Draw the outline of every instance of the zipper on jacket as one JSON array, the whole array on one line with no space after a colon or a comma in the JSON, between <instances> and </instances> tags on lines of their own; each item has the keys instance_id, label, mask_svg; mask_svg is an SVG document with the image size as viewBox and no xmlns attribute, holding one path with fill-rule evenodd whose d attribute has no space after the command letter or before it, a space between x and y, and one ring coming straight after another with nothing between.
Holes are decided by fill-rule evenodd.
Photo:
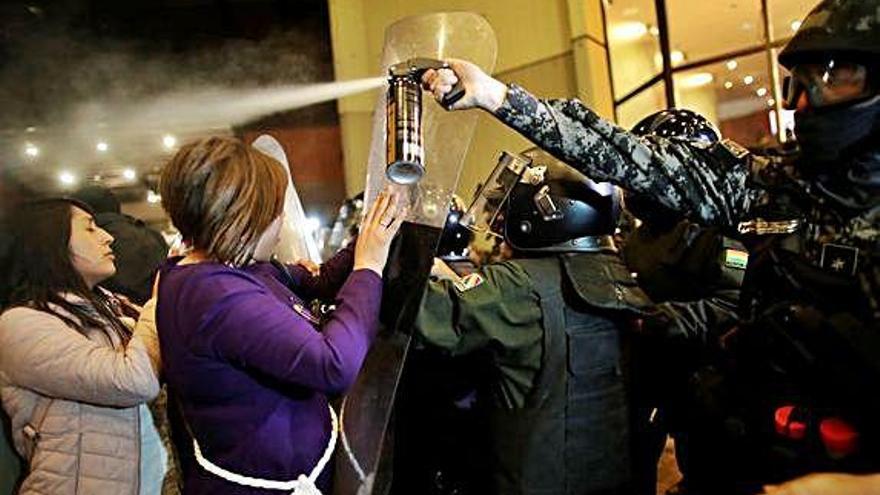
<instances>
[{"instance_id":1,"label":"zipper on jacket","mask_svg":"<svg viewBox=\"0 0 880 495\"><path fill-rule=\"evenodd\" d=\"M77 406L77 417L78 421L77 428L77 450L75 472L76 473L75 480L75 487L74 494L79 495L80 480L82 474L80 470L81 465L82 449L82 417L83 413L82 408L82 404L76 402Z\"/></svg>"},{"instance_id":2,"label":"zipper on jacket","mask_svg":"<svg viewBox=\"0 0 880 495\"><path fill-rule=\"evenodd\" d=\"M140 491L142 466L141 467L142 459L142 447L143 449L141 434L141 407L147 407L144 405L139 405L135 407L136 423L136 435L135 440L137 447L136 481L135 488L135 495L140 495Z\"/></svg>"}]
</instances>

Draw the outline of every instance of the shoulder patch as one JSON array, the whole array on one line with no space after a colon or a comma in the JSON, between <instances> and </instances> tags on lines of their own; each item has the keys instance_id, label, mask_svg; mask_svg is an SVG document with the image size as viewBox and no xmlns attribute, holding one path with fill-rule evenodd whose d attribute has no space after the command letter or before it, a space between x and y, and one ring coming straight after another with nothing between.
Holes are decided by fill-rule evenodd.
<instances>
[{"instance_id":1,"label":"shoulder patch","mask_svg":"<svg viewBox=\"0 0 880 495\"><path fill-rule=\"evenodd\" d=\"M725 251L725 258L724 262L726 267L736 269L745 270L748 264L749 255L746 251L727 248Z\"/></svg>"},{"instance_id":2,"label":"shoulder patch","mask_svg":"<svg viewBox=\"0 0 880 495\"><path fill-rule=\"evenodd\" d=\"M456 289L461 292L465 292L472 289L477 287L482 284L485 280L480 274L476 273L472 273L468 275L460 278L454 282Z\"/></svg>"}]
</instances>

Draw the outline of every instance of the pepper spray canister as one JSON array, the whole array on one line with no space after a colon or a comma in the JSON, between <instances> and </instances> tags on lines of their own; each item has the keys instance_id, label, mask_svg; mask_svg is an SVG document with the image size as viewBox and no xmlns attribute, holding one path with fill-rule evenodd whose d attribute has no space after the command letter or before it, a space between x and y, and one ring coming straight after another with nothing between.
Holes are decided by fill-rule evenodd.
<instances>
[{"instance_id":1,"label":"pepper spray canister","mask_svg":"<svg viewBox=\"0 0 880 495\"><path fill-rule=\"evenodd\" d=\"M394 183L406 185L417 183L425 173L425 151L423 147L422 122L422 100L421 77L428 70L448 67L446 63L438 60L422 58L415 58L394 65L389 68L389 83L386 107L386 176ZM458 83L443 100L442 105L448 108L465 95L463 90Z\"/></svg>"},{"instance_id":2,"label":"pepper spray canister","mask_svg":"<svg viewBox=\"0 0 880 495\"><path fill-rule=\"evenodd\" d=\"M412 184L418 182L424 173L424 153L422 137L422 91L419 81L412 77L407 66L404 74L393 74L394 66L389 82L386 111L387 134L386 159L386 175L390 181L400 184Z\"/></svg>"}]
</instances>

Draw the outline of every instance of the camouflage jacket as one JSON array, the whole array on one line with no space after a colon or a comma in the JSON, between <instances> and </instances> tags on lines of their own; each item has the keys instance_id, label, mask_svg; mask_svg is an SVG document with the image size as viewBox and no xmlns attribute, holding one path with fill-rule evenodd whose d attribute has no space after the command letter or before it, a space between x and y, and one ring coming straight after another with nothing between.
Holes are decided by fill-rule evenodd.
<instances>
[{"instance_id":1,"label":"camouflage jacket","mask_svg":"<svg viewBox=\"0 0 880 495\"><path fill-rule=\"evenodd\" d=\"M502 121L549 152L596 180L612 182L626 189L652 196L655 200L697 222L722 228L726 233L735 234L749 246L758 274L745 282L756 291L743 298L748 315L782 301L819 308L820 313L831 319L842 313L876 330L880 312L880 179L880 148L862 154L834 178L801 178L788 161L755 156L729 140L703 150L686 142L652 136L638 137L603 119L577 100L539 100L520 87L511 84L505 102L494 114ZM775 286L761 275L788 263L798 272L791 286ZM769 259L770 270L760 264L762 253ZM856 298L851 290L836 291L841 286L858 291Z\"/></svg>"}]
</instances>

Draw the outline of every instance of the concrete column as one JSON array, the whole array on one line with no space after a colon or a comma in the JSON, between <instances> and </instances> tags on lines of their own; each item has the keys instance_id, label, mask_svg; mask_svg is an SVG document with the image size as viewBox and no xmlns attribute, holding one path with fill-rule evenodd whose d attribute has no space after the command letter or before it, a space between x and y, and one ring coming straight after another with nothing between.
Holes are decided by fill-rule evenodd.
<instances>
[{"instance_id":1,"label":"concrete column","mask_svg":"<svg viewBox=\"0 0 880 495\"><path fill-rule=\"evenodd\" d=\"M347 80L376 76L378 61L370 57L368 47L368 25L365 19L365 0L328 0L335 75L337 80ZM346 195L350 197L363 190L370 144L371 115L377 96L377 92L369 92L340 99L337 103L342 141Z\"/></svg>"}]
</instances>

